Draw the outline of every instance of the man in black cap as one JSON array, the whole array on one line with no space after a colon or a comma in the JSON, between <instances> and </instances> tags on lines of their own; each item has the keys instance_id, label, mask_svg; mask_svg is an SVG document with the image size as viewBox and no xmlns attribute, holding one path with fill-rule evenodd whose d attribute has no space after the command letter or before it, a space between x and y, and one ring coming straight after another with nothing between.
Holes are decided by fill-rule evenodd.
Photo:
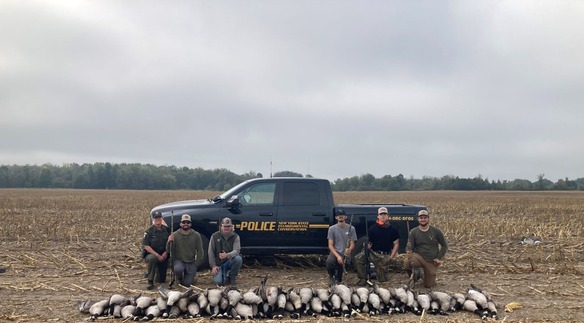
<instances>
[{"instance_id":1,"label":"man in black cap","mask_svg":"<svg viewBox=\"0 0 584 323\"><path fill-rule=\"evenodd\" d=\"M153 224L145 231L142 243L144 253L143 254L145 262L148 264L148 269L147 274L148 282L147 289L153 289L155 277L158 276L158 282L161 283L165 282L168 263L168 253L166 249L166 245L169 235L169 231L163 222L161 212L157 211L152 216L153 220Z\"/></svg>"},{"instance_id":2,"label":"man in black cap","mask_svg":"<svg viewBox=\"0 0 584 323\"><path fill-rule=\"evenodd\" d=\"M229 284L235 287L238 274L243 262L240 253L241 244L239 235L234 232L234 228L231 219L226 217L221 220L219 231L215 232L211 237L208 248L208 256L214 283L220 286Z\"/></svg>"},{"instance_id":3,"label":"man in black cap","mask_svg":"<svg viewBox=\"0 0 584 323\"><path fill-rule=\"evenodd\" d=\"M354 248L357 237L355 228L350 224L346 224L346 215L344 209L337 209L335 217L338 223L330 227L329 227L327 235L329 254L326 261L326 266L329 276L329 285L342 282L342 276L345 269L345 265L349 263L351 254Z\"/></svg>"}]
</instances>

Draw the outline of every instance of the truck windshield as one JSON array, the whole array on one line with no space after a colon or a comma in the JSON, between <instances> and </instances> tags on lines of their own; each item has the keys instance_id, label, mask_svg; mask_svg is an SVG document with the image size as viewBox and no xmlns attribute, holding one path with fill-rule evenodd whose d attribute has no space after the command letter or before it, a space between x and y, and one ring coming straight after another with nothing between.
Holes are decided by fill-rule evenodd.
<instances>
[{"instance_id":1,"label":"truck windshield","mask_svg":"<svg viewBox=\"0 0 584 323\"><path fill-rule=\"evenodd\" d=\"M237 185L225 192L220 195L221 200L224 200L228 198L241 189L241 187L245 186L250 180L246 181L245 181Z\"/></svg>"}]
</instances>

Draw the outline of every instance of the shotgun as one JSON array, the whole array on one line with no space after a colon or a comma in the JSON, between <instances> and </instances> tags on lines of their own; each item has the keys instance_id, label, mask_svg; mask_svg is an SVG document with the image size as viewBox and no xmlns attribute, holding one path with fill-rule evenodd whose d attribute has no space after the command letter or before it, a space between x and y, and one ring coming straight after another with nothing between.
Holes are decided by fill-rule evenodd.
<instances>
[{"instance_id":1,"label":"shotgun","mask_svg":"<svg viewBox=\"0 0 584 323\"><path fill-rule=\"evenodd\" d=\"M175 282L174 262L175 258L174 251L174 241L171 241L168 245L167 247L169 251L170 265L171 272L170 273L171 281L168 288L172 289ZM174 213L175 212L171 211L171 220L170 233L172 236L174 229Z\"/></svg>"},{"instance_id":2,"label":"shotgun","mask_svg":"<svg viewBox=\"0 0 584 323\"><path fill-rule=\"evenodd\" d=\"M371 281L371 274L370 253L369 245L368 228L368 224L365 217L363 219L365 223L365 227L367 240L364 243L365 266L367 284L373 286L372 282Z\"/></svg>"},{"instance_id":3,"label":"shotgun","mask_svg":"<svg viewBox=\"0 0 584 323\"><path fill-rule=\"evenodd\" d=\"M345 250L349 249L351 241L350 239L351 235L351 231L353 220L353 214L351 214L350 221L348 224L349 226L346 238ZM347 265L350 265L351 263L351 255L343 255L344 257L343 270L346 275L347 272Z\"/></svg>"}]
</instances>

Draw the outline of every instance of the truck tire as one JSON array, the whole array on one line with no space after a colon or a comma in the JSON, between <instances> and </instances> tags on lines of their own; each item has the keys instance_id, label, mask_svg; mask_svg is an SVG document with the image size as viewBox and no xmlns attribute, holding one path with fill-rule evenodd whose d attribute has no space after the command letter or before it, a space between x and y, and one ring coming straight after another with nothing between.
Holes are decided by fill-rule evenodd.
<instances>
[{"instance_id":1,"label":"truck tire","mask_svg":"<svg viewBox=\"0 0 584 323\"><path fill-rule=\"evenodd\" d=\"M210 268L209 265L208 251L209 241L209 237L203 234L201 234L200 233L203 246L203 255L204 253L203 259L198 267L197 271L206 270Z\"/></svg>"}]
</instances>

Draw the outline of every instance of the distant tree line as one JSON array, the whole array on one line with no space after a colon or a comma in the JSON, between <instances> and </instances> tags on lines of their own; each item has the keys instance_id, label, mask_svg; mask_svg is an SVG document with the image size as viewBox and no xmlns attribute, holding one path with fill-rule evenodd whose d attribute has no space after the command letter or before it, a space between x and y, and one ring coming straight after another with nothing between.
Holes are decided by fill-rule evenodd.
<instances>
[{"instance_id":1,"label":"distant tree line","mask_svg":"<svg viewBox=\"0 0 584 323\"><path fill-rule=\"evenodd\" d=\"M519 190L523 191L528 190L584 190L584 178L580 178L576 180L560 179L555 183L544 178L543 174L538 176L538 180L534 183L524 179L490 181L486 178L479 176L472 178L461 178L457 176L429 177L424 177L420 179L412 178L406 178L400 174L396 176L386 175L380 178L377 178L369 173L361 176L354 176L350 178L339 179L334 182L334 190L341 191L401 191L432 190Z\"/></svg>"},{"instance_id":2,"label":"distant tree line","mask_svg":"<svg viewBox=\"0 0 584 323\"><path fill-rule=\"evenodd\" d=\"M90 189L126 189L145 190L166 189L213 190L224 191L247 179L264 177L261 173L251 171L244 174L236 174L226 169L205 170L207 169L132 163L113 164L107 163L80 164L75 163L59 166L50 164L38 165L0 165L0 188L67 188ZM555 183L545 178L544 174L540 174L535 182L523 179L490 181L480 176L473 178L462 178L455 176L412 178L406 178L400 174L396 176L386 175L377 179L372 173L332 181L333 191L373 191L438 190L584 190L584 177L574 180L560 179ZM272 177L313 177L290 171L282 171L273 173Z\"/></svg>"}]
</instances>

